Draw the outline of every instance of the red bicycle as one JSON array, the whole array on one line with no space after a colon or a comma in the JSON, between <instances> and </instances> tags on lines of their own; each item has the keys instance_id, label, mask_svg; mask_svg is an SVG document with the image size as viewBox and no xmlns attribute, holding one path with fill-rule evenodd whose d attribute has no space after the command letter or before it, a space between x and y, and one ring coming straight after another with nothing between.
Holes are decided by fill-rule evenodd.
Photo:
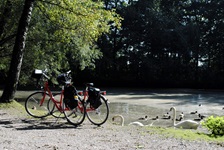
<instances>
[{"instance_id":1,"label":"red bicycle","mask_svg":"<svg viewBox=\"0 0 224 150\"><path fill-rule=\"evenodd\" d=\"M60 75L57 79L60 84L62 84L62 91L59 93L55 93L53 94L50 90L48 83L49 77L43 71L39 70L35 70L34 77L38 79L37 81L41 80L44 81L44 90L32 93L25 101L25 106L27 113L34 117L38 118L42 118L51 115L58 118L59 117L66 118L69 123L76 126L81 124L84 120L86 115L89 120L92 123L99 126L103 124L107 121L109 114L109 110L108 101L105 97L107 91L101 91L97 88L93 87L93 83L88 83L83 91L78 92L72 84L70 75L70 71L66 73Z\"/></svg>"},{"instance_id":2,"label":"red bicycle","mask_svg":"<svg viewBox=\"0 0 224 150\"><path fill-rule=\"evenodd\" d=\"M84 102L78 99L74 99L74 102L78 104L76 108L72 108L67 105L64 101L64 90L65 86L71 86L71 79L67 78L65 83L66 84L62 86L62 89L60 93L52 93L49 87L49 78L45 73L45 71L39 70L35 70L32 76L33 77L37 79L37 83L38 85L39 81L43 81L44 82L44 86L42 91L38 91L33 93L29 96L28 97L25 102L25 108L28 114L36 118L43 118L47 116L51 115L58 118L58 117L65 118L70 122L70 118L72 118L72 121L73 125L79 125L84 121L85 117L85 106ZM70 71L66 73L66 76L68 76L70 72Z\"/></svg>"}]
</instances>

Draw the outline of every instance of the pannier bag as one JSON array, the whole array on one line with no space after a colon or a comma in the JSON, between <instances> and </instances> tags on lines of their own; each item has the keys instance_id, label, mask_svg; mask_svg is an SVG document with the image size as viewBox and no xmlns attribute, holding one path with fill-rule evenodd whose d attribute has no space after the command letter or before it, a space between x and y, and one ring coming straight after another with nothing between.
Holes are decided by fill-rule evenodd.
<instances>
[{"instance_id":1,"label":"pannier bag","mask_svg":"<svg viewBox=\"0 0 224 150\"><path fill-rule=\"evenodd\" d=\"M96 109L102 104L101 100L100 99L100 89L92 87L88 89L88 96L89 94L88 101L90 102L90 106L91 106Z\"/></svg>"},{"instance_id":2,"label":"pannier bag","mask_svg":"<svg viewBox=\"0 0 224 150\"><path fill-rule=\"evenodd\" d=\"M60 74L57 78L58 83L62 85L64 85L66 81L66 74Z\"/></svg>"},{"instance_id":3,"label":"pannier bag","mask_svg":"<svg viewBox=\"0 0 224 150\"><path fill-rule=\"evenodd\" d=\"M76 94L77 96L77 91L75 87L71 85L67 85L66 87L65 85L64 92L64 102L67 108L68 107L71 109L73 109L77 107L78 105L78 101L79 100L75 99Z\"/></svg>"}]
</instances>

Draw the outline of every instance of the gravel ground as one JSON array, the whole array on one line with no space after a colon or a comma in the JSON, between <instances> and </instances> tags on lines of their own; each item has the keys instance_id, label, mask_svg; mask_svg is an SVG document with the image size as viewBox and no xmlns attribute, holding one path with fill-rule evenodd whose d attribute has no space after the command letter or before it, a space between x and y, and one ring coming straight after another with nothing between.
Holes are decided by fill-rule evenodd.
<instances>
[{"instance_id":1,"label":"gravel ground","mask_svg":"<svg viewBox=\"0 0 224 150\"><path fill-rule=\"evenodd\" d=\"M45 120L36 120L31 118L24 114L19 112L14 115L7 110L0 110L0 149L3 150L39 150L37 149L44 150L83 150L81 149L90 150L107 150L111 149L116 150L134 150L138 149L151 150L167 150L169 149L174 150L178 150L182 149L187 150L224 150L224 144L217 144L208 142L200 141L191 141L180 139L170 138L157 134L151 134L150 127L123 126L113 125L110 120L101 127L97 127L91 124L86 119L82 126L75 128L71 125L67 124L64 120L61 119L57 120L53 118L49 118Z\"/></svg>"},{"instance_id":2,"label":"gravel ground","mask_svg":"<svg viewBox=\"0 0 224 150\"><path fill-rule=\"evenodd\" d=\"M85 149L88 150L92 149L97 150L134 150L138 149L151 150L181 150L179 149L188 150L224 150L224 142L219 144L210 142L200 141L191 141L170 137L166 137L162 135L156 134L150 130L150 127L120 126L112 124L111 119L111 115L109 119L103 126L99 127L90 124L89 120L85 120L82 126L75 128L62 119L57 120L54 118L48 118L44 120L37 120L30 117L28 115L13 109L0 109L0 150L77 150L81 150ZM220 100L221 102L223 94L217 95L218 94L208 95L203 95L195 94L188 96L188 94L177 93L171 94L166 91L159 95L157 91L142 93L132 93L124 91L120 93L112 93L107 96L110 102L120 102L133 104L146 105L168 109L172 106L176 106L178 110L186 112L198 108L198 103L203 103L203 108L207 112L216 112L219 114L223 114L222 106L219 101L216 103L208 101L212 97L216 96L216 100ZM17 98L26 97L31 93L29 92L17 92ZM186 96L190 97L200 96L197 101L191 101L195 99L187 101L184 99Z\"/></svg>"}]
</instances>

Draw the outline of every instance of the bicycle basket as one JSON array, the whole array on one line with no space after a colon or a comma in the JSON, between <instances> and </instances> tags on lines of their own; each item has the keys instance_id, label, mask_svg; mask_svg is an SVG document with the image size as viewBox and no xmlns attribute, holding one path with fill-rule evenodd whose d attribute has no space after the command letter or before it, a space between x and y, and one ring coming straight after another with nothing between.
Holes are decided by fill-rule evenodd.
<instances>
[{"instance_id":1,"label":"bicycle basket","mask_svg":"<svg viewBox=\"0 0 224 150\"><path fill-rule=\"evenodd\" d=\"M77 107L78 105L78 101L73 97L78 94L77 93L77 92L75 87L71 85L67 85L69 86L65 86L64 93L64 102L67 108L68 107L71 109L73 109Z\"/></svg>"},{"instance_id":2,"label":"bicycle basket","mask_svg":"<svg viewBox=\"0 0 224 150\"><path fill-rule=\"evenodd\" d=\"M31 77L36 79L40 79L43 74L42 70L35 69L32 73Z\"/></svg>"},{"instance_id":3,"label":"bicycle basket","mask_svg":"<svg viewBox=\"0 0 224 150\"><path fill-rule=\"evenodd\" d=\"M89 101L91 106L96 109L102 104L102 103L100 99L100 89L96 88L92 88L92 87L88 89L88 96L89 94L88 101Z\"/></svg>"}]
</instances>

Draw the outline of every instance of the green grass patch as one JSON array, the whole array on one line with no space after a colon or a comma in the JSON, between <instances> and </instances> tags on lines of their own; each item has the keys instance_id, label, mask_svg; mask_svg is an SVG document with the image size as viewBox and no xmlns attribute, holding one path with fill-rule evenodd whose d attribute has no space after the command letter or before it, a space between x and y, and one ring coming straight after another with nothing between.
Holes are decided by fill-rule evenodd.
<instances>
[{"instance_id":1,"label":"green grass patch","mask_svg":"<svg viewBox=\"0 0 224 150\"><path fill-rule=\"evenodd\" d=\"M224 145L224 136L215 136L209 133L202 132L202 131L183 129L168 128L158 127L151 127L147 128L149 134L159 134L164 136L162 137L171 137L175 138L188 140L191 141L195 140L206 141L221 143L223 143L223 147Z\"/></svg>"},{"instance_id":2,"label":"green grass patch","mask_svg":"<svg viewBox=\"0 0 224 150\"><path fill-rule=\"evenodd\" d=\"M12 115L25 115L27 114L25 110L24 106L17 102L17 101L14 100L8 103L0 103L0 109L3 110L4 110L8 113Z\"/></svg>"},{"instance_id":3,"label":"green grass patch","mask_svg":"<svg viewBox=\"0 0 224 150\"><path fill-rule=\"evenodd\" d=\"M13 108L20 109L25 109L23 108L25 107L16 101L14 100L8 103L0 103L0 108L2 109L6 109L11 108L9 109Z\"/></svg>"}]
</instances>

